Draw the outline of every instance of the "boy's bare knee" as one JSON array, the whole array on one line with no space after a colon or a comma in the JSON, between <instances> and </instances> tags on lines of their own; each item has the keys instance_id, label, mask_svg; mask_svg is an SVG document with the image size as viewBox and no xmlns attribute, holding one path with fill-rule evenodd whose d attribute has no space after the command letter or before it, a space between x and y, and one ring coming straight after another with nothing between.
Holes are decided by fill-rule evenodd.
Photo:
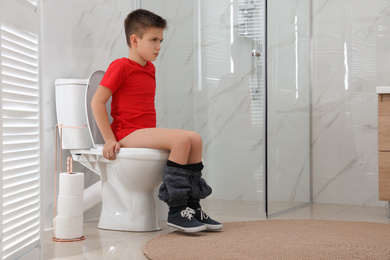
<instances>
[{"instance_id":1,"label":"boy's bare knee","mask_svg":"<svg viewBox=\"0 0 390 260\"><path fill-rule=\"evenodd\" d=\"M175 136L174 143L175 147L181 149L179 150L188 151L191 149L191 138L187 135L183 133L177 133Z\"/></svg>"},{"instance_id":2,"label":"boy's bare knee","mask_svg":"<svg viewBox=\"0 0 390 260\"><path fill-rule=\"evenodd\" d=\"M200 135L201 134L196 133L198 132L191 132L193 131L189 132L190 137L195 140L201 140L202 139Z\"/></svg>"},{"instance_id":3,"label":"boy's bare knee","mask_svg":"<svg viewBox=\"0 0 390 260\"><path fill-rule=\"evenodd\" d=\"M189 134L191 141L191 145L193 146L202 147L202 142L203 144L202 138L199 133L194 132L190 132L190 136Z\"/></svg>"}]
</instances>

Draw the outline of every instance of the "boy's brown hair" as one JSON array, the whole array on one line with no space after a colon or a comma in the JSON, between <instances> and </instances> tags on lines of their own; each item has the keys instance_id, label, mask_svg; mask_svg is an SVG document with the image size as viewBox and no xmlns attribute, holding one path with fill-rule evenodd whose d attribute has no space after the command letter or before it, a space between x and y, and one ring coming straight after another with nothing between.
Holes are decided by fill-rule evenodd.
<instances>
[{"instance_id":1,"label":"boy's brown hair","mask_svg":"<svg viewBox=\"0 0 390 260\"><path fill-rule=\"evenodd\" d=\"M164 19L158 15L147 10L141 9L137 9L129 14L124 21L125 33L128 46L131 46L130 40L130 36L134 34L141 38L147 29L154 27L165 29L167 27L167 23L165 19Z\"/></svg>"}]
</instances>

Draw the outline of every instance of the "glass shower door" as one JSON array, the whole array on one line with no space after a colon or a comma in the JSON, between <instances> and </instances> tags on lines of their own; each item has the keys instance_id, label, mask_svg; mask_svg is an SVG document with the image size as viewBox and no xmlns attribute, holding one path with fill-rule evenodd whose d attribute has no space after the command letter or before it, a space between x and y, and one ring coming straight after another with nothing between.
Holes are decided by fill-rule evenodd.
<instances>
[{"instance_id":1,"label":"glass shower door","mask_svg":"<svg viewBox=\"0 0 390 260\"><path fill-rule=\"evenodd\" d=\"M311 7L309 0L292 1L288 0L273 0L267 2L267 208L266 206L267 216L273 216L311 203L311 171L310 156L311 152L310 131L310 28Z\"/></svg>"}]
</instances>

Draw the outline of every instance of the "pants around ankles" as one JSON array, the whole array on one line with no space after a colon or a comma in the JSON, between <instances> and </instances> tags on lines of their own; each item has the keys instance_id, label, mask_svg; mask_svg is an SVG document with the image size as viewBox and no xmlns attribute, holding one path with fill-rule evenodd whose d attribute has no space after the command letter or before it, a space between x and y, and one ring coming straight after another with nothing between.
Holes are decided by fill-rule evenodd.
<instances>
[{"instance_id":1,"label":"pants around ankles","mask_svg":"<svg viewBox=\"0 0 390 260\"><path fill-rule=\"evenodd\" d=\"M159 193L158 197L165 202L171 207L186 206L189 199L204 199L212 193L212 189L201 176L202 176L201 171L196 171L174 167L166 166L164 170L163 181L162 185L160 186Z\"/></svg>"}]
</instances>

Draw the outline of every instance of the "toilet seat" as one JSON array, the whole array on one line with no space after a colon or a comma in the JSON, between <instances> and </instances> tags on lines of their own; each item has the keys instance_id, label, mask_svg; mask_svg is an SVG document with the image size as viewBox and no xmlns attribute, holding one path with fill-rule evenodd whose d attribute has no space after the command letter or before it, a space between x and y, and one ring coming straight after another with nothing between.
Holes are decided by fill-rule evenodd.
<instances>
[{"instance_id":1,"label":"toilet seat","mask_svg":"<svg viewBox=\"0 0 390 260\"><path fill-rule=\"evenodd\" d=\"M149 148L120 148L119 154L118 152L115 157L121 158L123 157L135 159L142 159L157 160L163 158L165 158L169 151ZM103 145L97 145L96 148L92 148L88 150L71 150L71 154L74 154L75 156L83 154L96 155L102 155Z\"/></svg>"},{"instance_id":2,"label":"toilet seat","mask_svg":"<svg viewBox=\"0 0 390 260\"><path fill-rule=\"evenodd\" d=\"M96 70L98 71L93 72L88 79L88 83L86 87L85 94L85 113L87 121L87 124L92 142L94 148L97 144L101 144L105 142L100 132L92 112L91 102L94 95L105 73L105 72L101 70ZM110 123L112 122L112 118L110 114L111 110L111 97L106 104L106 108Z\"/></svg>"}]
</instances>

